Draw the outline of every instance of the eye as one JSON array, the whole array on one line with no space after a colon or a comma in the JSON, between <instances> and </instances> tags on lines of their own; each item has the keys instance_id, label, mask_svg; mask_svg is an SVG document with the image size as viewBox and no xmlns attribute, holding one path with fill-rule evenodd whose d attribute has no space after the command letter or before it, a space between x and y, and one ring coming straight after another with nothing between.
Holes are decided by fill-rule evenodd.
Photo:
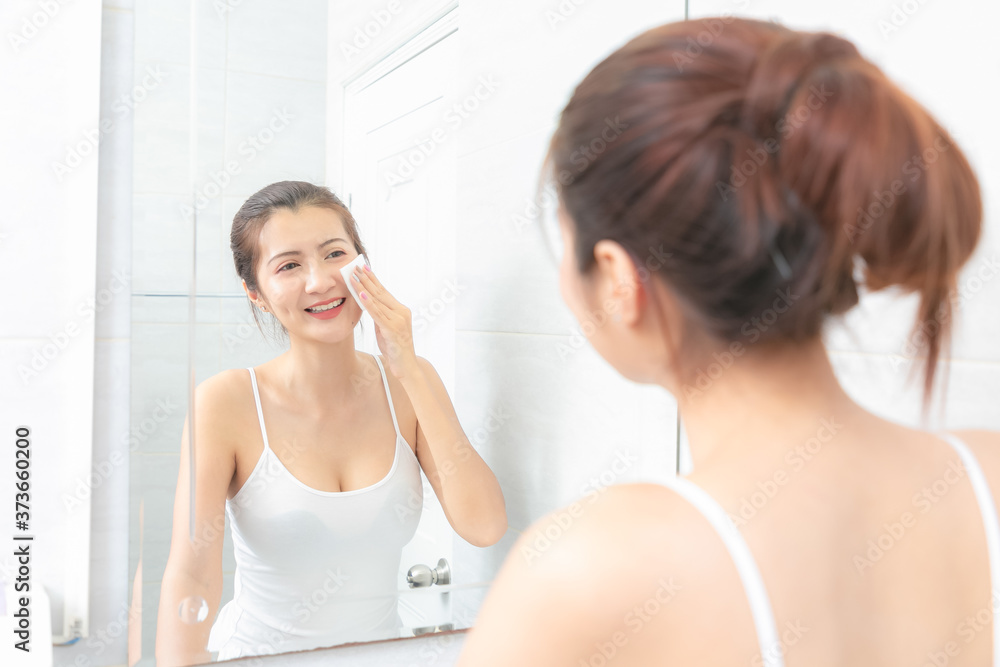
<instances>
[{"instance_id":1,"label":"eye","mask_svg":"<svg viewBox=\"0 0 1000 667\"><path fill-rule=\"evenodd\" d=\"M297 264L294 262L289 262L278 269L279 272L284 271L290 266ZM329 257L335 253L340 253L340 255L345 255L344 251L340 250L335 250L326 256Z\"/></svg>"}]
</instances>

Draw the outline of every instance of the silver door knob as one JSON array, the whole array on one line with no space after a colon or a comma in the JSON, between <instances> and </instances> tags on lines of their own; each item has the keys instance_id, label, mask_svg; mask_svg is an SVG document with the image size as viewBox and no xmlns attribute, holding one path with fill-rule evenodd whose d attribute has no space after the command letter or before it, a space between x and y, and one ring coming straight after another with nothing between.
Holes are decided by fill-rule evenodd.
<instances>
[{"instance_id":1,"label":"silver door knob","mask_svg":"<svg viewBox=\"0 0 1000 667\"><path fill-rule=\"evenodd\" d=\"M436 568L432 569L428 565L418 564L413 566L408 570L407 577L407 582L411 588L422 587L427 587L436 584L445 585L450 583L450 567L446 559L440 558Z\"/></svg>"}]
</instances>

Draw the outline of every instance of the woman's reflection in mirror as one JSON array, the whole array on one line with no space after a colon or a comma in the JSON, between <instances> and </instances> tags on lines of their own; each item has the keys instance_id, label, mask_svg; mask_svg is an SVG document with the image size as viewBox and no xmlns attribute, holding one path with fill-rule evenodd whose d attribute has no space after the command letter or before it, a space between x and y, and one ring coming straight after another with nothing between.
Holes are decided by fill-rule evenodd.
<instances>
[{"instance_id":1,"label":"woman's reflection in mirror","mask_svg":"<svg viewBox=\"0 0 1000 667\"><path fill-rule=\"evenodd\" d=\"M355 220L343 202L327 188L296 180L270 184L250 197L235 215L230 238L236 271L252 306L267 316L288 340L288 350L258 366L226 370L200 383L196 388L194 541L189 540L189 492L187 426L182 441L170 553L162 584L156 641L157 664L182 665L208 661L215 650L219 660L399 636L400 551L414 535L423 505L421 469L426 475L457 535L476 546L494 545L507 530L504 500L495 476L466 438L443 382L429 361L415 354L409 308L398 302L368 267L356 268L350 279L375 324L378 357L355 349L355 330L363 311L348 289L340 269L365 252ZM224 516L230 523L235 555L234 598L221 609ZM190 599L207 600L209 623L191 623L177 608L191 607Z\"/></svg>"}]
</instances>

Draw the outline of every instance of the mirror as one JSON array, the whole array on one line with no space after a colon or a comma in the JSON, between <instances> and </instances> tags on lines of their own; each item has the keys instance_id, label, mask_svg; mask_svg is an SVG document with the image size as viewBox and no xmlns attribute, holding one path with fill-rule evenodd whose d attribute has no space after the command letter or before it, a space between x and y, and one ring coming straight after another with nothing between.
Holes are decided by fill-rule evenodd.
<instances>
[{"instance_id":1,"label":"mirror","mask_svg":"<svg viewBox=\"0 0 1000 667\"><path fill-rule=\"evenodd\" d=\"M569 4L511 13L499 2L387 2L220 0L210 3L181 0L136 0L135 83L147 94L136 108L134 131L131 409L130 598L142 611L129 664L153 664L164 627L194 627L206 641L227 606L254 577L238 575L231 514L187 539L206 545L222 535L222 584L218 606L193 590L177 606L161 604L180 471L191 462L180 455L194 386L231 369L244 374L247 418L233 428L260 437L248 368L256 368L264 390L268 365L290 346L264 314L261 333L234 266L230 237L234 216L246 199L266 185L287 180L326 185L348 206L379 282L411 311L414 349L435 368L454 406L465 437L495 476L505 497L508 531L496 544L476 547L453 529L424 470L419 522L400 554L396 580L399 624L306 638L294 646L273 638L251 613L228 615L230 633L243 633L271 653L470 627L491 581L520 532L547 512L616 483L654 480L676 472L679 428L674 400L659 388L634 385L622 378L587 345L586 332L561 302L557 272L540 233L552 214L551 188L538 189L536 179L557 112L582 74L626 38L654 24L684 17L684 2L646 3L637 13ZM285 616L290 624L318 618L346 581L333 563ZM281 548L319 563L323 554L301 549L311 532L298 522L298 532L280 535ZM364 355L381 355L370 314L355 329L355 348ZM278 460L305 476L278 435L272 443ZM263 391L262 408L269 425L281 423ZM559 525L546 534L553 541L572 526ZM395 409L405 413L408 401L392 393ZM358 594L359 603L377 605L379 596ZM251 464L264 444L246 445ZM381 375L371 374L372 387L384 386ZM202 661L224 658L213 649ZM549 60L539 73L538 57Z\"/></svg>"}]
</instances>

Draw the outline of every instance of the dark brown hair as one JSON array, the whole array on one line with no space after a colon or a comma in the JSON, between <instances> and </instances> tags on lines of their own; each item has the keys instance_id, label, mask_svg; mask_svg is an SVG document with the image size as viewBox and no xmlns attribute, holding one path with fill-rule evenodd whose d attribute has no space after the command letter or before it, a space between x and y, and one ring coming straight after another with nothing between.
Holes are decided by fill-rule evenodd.
<instances>
[{"instance_id":1,"label":"dark brown hair","mask_svg":"<svg viewBox=\"0 0 1000 667\"><path fill-rule=\"evenodd\" d=\"M237 275L246 282L249 291L260 292L256 277L256 270L260 259L259 238L264 225L278 209L287 209L294 213L302 208L311 206L329 209L339 214L346 232L356 251L368 261L367 255L359 234L356 222L347 207L329 188L301 181L282 181L268 185L249 197L234 216L230 240ZM263 334L256 308L250 306L258 327ZM283 335L288 333L285 327L278 322Z\"/></svg>"},{"instance_id":2,"label":"dark brown hair","mask_svg":"<svg viewBox=\"0 0 1000 667\"><path fill-rule=\"evenodd\" d=\"M611 238L627 249L639 266L655 251L658 274L680 299L703 331L726 343L741 340L747 322L770 306L780 289L798 295L794 305L759 337L766 342L801 341L819 335L826 316L843 313L859 302L854 265L863 268L863 283L872 291L894 286L921 294L914 334L927 354L923 398L926 411L942 346L948 347L950 316L957 271L971 254L981 234L982 206L978 182L965 156L931 115L844 39L829 33L795 31L773 23L727 17L686 21L660 26L637 36L597 65L578 85L562 113L547 154L543 176L551 166L559 198L575 227L575 263L585 275L594 266L594 243Z\"/></svg>"}]
</instances>

